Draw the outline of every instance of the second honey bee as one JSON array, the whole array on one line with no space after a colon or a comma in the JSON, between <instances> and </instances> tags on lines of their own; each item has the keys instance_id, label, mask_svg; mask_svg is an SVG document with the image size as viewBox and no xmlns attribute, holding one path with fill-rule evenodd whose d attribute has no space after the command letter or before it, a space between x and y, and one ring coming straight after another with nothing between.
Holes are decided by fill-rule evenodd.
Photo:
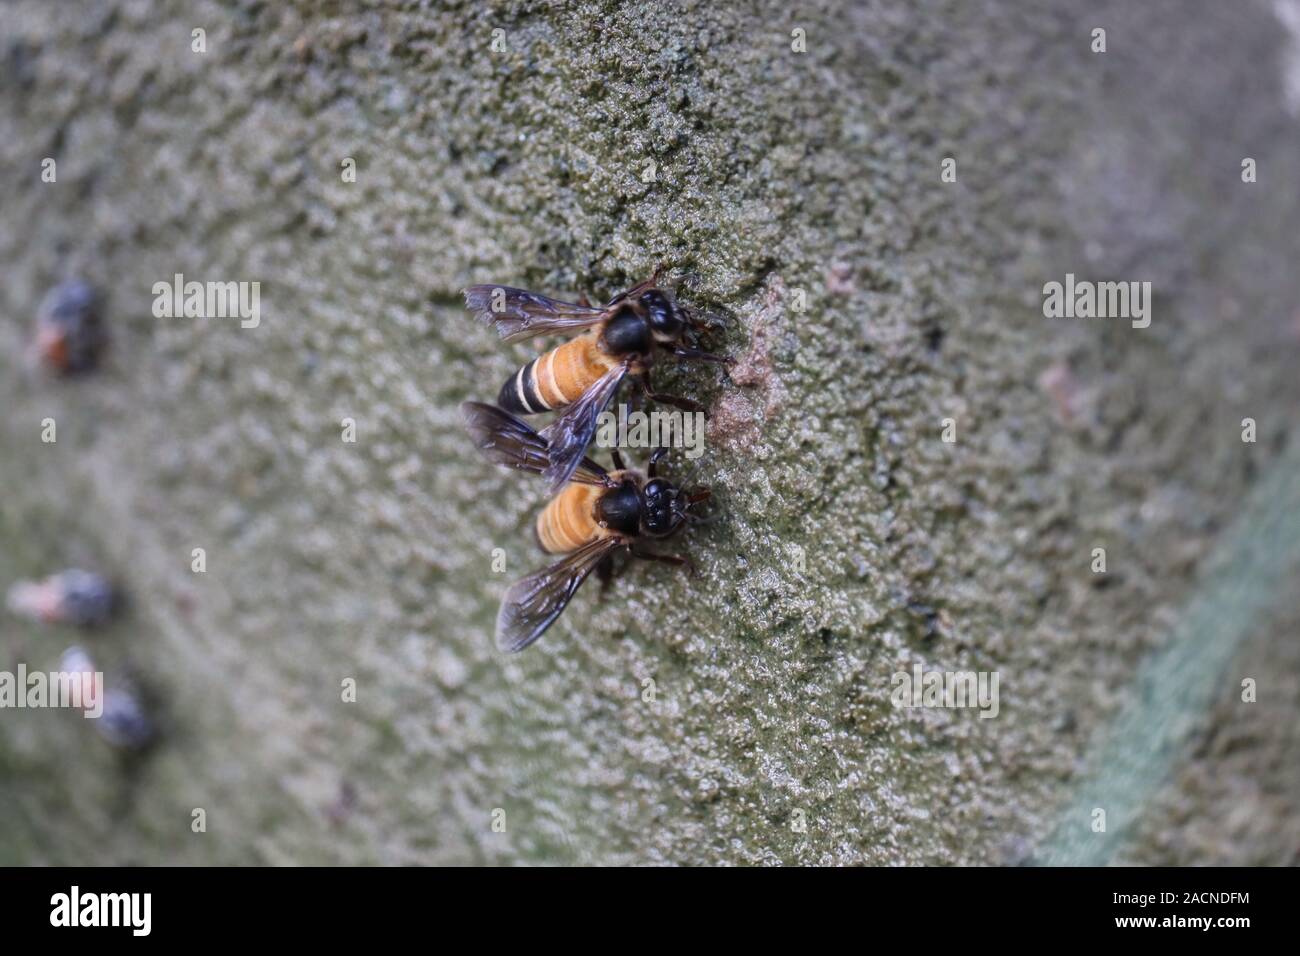
<instances>
[{"instance_id":1,"label":"second honey bee","mask_svg":"<svg viewBox=\"0 0 1300 956\"><path fill-rule=\"evenodd\" d=\"M666 353L679 358L729 364L733 360L699 349L698 335L717 324L678 304L669 292L659 287L660 271L654 277L618 295L603 306L563 302L521 289L480 284L465 290L466 305L481 321L494 326L505 341L517 341L540 335L583 330L582 334L532 360L510 377L499 391L498 404L507 411L521 416L559 410L561 416L541 433L550 445L549 462L543 474L554 494L576 470L597 428L599 417L625 378L632 378L648 398L697 412L695 402L654 392L648 379L655 358Z\"/></svg>"},{"instance_id":2,"label":"second honey bee","mask_svg":"<svg viewBox=\"0 0 1300 956\"><path fill-rule=\"evenodd\" d=\"M659 554L643 549L645 540L669 537L693 516L692 507L711 497L707 487L688 491L657 475L657 467L667 449L660 448L651 456L646 473L624 467L618 451L613 452L616 470L611 472L585 456L579 458L570 482L549 502L539 516L536 529L543 551L564 556L560 561L511 585L504 598L497 618L496 641L501 650L515 653L537 640L558 617L590 572L607 564L616 550L625 549L634 557L688 567L691 563L684 557ZM489 460L508 467L544 474L552 464L549 444L527 424L495 406L466 401L461 409L474 442Z\"/></svg>"},{"instance_id":3,"label":"second honey bee","mask_svg":"<svg viewBox=\"0 0 1300 956\"><path fill-rule=\"evenodd\" d=\"M103 300L97 289L83 280L74 279L60 283L47 294L38 311L35 341L32 350L36 360L56 375L71 376L90 372L97 366L108 343L108 336L103 320Z\"/></svg>"}]
</instances>

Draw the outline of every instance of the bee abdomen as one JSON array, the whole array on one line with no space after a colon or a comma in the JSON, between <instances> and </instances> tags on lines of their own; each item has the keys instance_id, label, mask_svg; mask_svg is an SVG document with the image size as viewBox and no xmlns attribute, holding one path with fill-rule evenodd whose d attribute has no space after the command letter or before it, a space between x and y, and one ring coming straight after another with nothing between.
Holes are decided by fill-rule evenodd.
<instances>
[{"instance_id":1,"label":"bee abdomen","mask_svg":"<svg viewBox=\"0 0 1300 956\"><path fill-rule=\"evenodd\" d=\"M607 371L612 362L601 353L594 335L584 335L553 349L525 365L503 385L498 397L498 406L515 414L535 414L565 407L574 402Z\"/></svg>"},{"instance_id":2,"label":"bee abdomen","mask_svg":"<svg viewBox=\"0 0 1300 956\"><path fill-rule=\"evenodd\" d=\"M544 550L550 553L570 553L606 532L598 524L595 515L595 505L603 489L597 486L572 484L566 486L546 506L538 516L537 527L538 538Z\"/></svg>"},{"instance_id":3,"label":"bee abdomen","mask_svg":"<svg viewBox=\"0 0 1300 956\"><path fill-rule=\"evenodd\" d=\"M545 355L531 361L522 367L503 384L498 396L497 403L503 410L516 414L529 415L549 410L550 406L544 403L537 392L535 381L535 369L540 359Z\"/></svg>"}]
</instances>

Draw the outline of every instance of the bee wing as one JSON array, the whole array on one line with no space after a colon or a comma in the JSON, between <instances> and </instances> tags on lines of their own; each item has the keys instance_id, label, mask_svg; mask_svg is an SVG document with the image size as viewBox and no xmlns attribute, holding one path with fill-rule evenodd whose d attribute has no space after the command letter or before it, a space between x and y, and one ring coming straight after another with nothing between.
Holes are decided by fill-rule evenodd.
<instances>
[{"instance_id":1,"label":"bee wing","mask_svg":"<svg viewBox=\"0 0 1300 956\"><path fill-rule=\"evenodd\" d=\"M509 653L518 652L538 639L562 612L585 579L603 558L624 542L620 537L604 537L591 542L551 566L521 579L513 584L505 595L497 618L496 641L499 650Z\"/></svg>"},{"instance_id":2,"label":"bee wing","mask_svg":"<svg viewBox=\"0 0 1300 956\"><path fill-rule=\"evenodd\" d=\"M539 335L590 327L608 317L609 309L564 302L522 289L491 285L476 285L464 290L466 305L480 322L495 327L502 339L509 342L518 341Z\"/></svg>"},{"instance_id":3,"label":"bee wing","mask_svg":"<svg viewBox=\"0 0 1300 956\"><path fill-rule=\"evenodd\" d=\"M527 424L496 406L468 400L460 406L466 426L477 447L488 460L507 467L543 474L551 464L551 452L546 440ZM608 483L608 472L598 464L585 456L578 461L570 480L583 484L604 485Z\"/></svg>"},{"instance_id":4,"label":"bee wing","mask_svg":"<svg viewBox=\"0 0 1300 956\"><path fill-rule=\"evenodd\" d=\"M576 401L567 407L560 416L540 433L549 448L549 463L542 473L549 484L551 493L556 493L575 473L596 430L600 415L614 395L628 371L629 363L625 361L612 368L599 379Z\"/></svg>"}]
</instances>

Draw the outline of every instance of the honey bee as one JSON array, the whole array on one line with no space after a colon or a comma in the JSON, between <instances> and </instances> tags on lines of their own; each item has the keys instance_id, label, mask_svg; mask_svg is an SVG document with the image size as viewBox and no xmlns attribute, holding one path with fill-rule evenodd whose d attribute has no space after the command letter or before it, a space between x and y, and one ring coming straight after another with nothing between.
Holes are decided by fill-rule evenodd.
<instances>
[{"instance_id":1,"label":"honey bee","mask_svg":"<svg viewBox=\"0 0 1300 956\"><path fill-rule=\"evenodd\" d=\"M570 481L542 510L536 524L537 539L545 552L564 555L561 560L514 583L505 594L496 623L497 648L514 654L532 643L556 620L585 579L600 565L607 574L612 553L623 547L634 557L691 568L689 558L654 553L640 547L646 539L667 538L694 516L691 507L710 498L710 489L703 487L688 491L657 475L658 466L668 449L660 447L651 456L645 474L626 467L617 449L613 453L615 471L609 471L583 455L577 461ZM525 423L496 406L466 401L461 407L468 430L485 457L497 464L545 475L554 464L547 440Z\"/></svg>"},{"instance_id":2,"label":"honey bee","mask_svg":"<svg viewBox=\"0 0 1300 956\"><path fill-rule=\"evenodd\" d=\"M33 348L36 358L55 374L70 376L85 373L95 368L107 343L107 336L102 319L102 299L95 288L82 280L68 280L54 287L42 302L38 312L36 334Z\"/></svg>"},{"instance_id":3,"label":"honey bee","mask_svg":"<svg viewBox=\"0 0 1300 956\"><path fill-rule=\"evenodd\" d=\"M11 587L7 596L7 605L12 612L27 619L48 624L67 624L88 628L102 626L110 621L120 600L118 593L110 581L96 573L74 568L65 570L40 581L18 581Z\"/></svg>"},{"instance_id":4,"label":"honey bee","mask_svg":"<svg viewBox=\"0 0 1300 956\"><path fill-rule=\"evenodd\" d=\"M578 466L596 430L599 417L625 378L631 377L647 398L692 411L701 410L695 401L654 392L648 376L655 359L665 352L682 359L731 364L735 360L699 349L698 335L720 324L717 316L702 316L677 303L673 295L659 287L662 268L653 277L614 297L605 306L563 302L521 289L480 284L465 290L466 307L483 323L494 326L504 341L514 342L540 335L584 329L582 334L525 364L502 385L497 401L502 409L520 416L560 410L560 417L541 432L550 447L549 463L543 473L552 493L558 492Z\"/></svg>"},{"instance_id":5,"label":"honey bee","mask_svg":"<svg viewBox=\"0 0 1300 956\"><path fill-rule=\"evenodd\" d=\"M114 747L131 750L141 750L154 740L155 729L139 697L129 686L104 688L96 681L97 669L95 663L87 652L77 645L66 649L60 660L60 671L71 676L80 682L80 698L88 717L95 718L95 726L101 737ZM102 688L102 701L98 696Z\"/></svg>"}]
</instances>

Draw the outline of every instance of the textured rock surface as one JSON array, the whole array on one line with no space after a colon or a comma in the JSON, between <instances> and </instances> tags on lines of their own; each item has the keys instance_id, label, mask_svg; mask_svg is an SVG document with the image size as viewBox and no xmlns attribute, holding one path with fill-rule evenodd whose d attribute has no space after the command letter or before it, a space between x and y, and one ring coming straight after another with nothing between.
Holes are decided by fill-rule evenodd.
<instances>
[{"instance_id":1,"label":"textured rock surface","mask_svg":"<svg viewBox=\"0 0 1300 956\"><path fill-rule=\"evenodd\" d=\"M0 159L6 174L0 296L0 584L73 565L98 566L126 586L133 604L113 629L83 639L111 675L132 674L153 704L164 738L144 756L121 758L69 713L0 712L0 859L9 862L342 862L965 863L1031 861L1056 825L1089 754L1204 582L1204 562L1261 476L1295 450L1300 126L1287 91L1297 45L1269 3L1024 4L991 2L755 4L471 4L143 3L16 3L0 7ZM682 540L702 571L692 582L650 564L629 569L603 601L585 591L535 650L503 660L488 633L506 581L540 564L529 530L542 488L477 460L457 421L461 399L488 398L527 354L467 321L456 290L482 280L605 296L662 262L691 274L685 297L736 311L734 382L702 369L673 370L663 381L714 406L703 479L722 490L723 520ZM1290 862L1300 843L1294 591L1251 631L1188 733L1150 811L1123 840L1121 858L1148 863ZM114 349L98 376L61 383L34 374L22 357L43 292L69 274L92 279L106 292ZM1041 285L1066 274L1154 283L1153 325L1043 318ZM999 671L1000 714L892 708L890 675L919 661L929 669ZM262 282L262 322L153 318L151 286L179 272L192 279ZM73 635L0 623L0 667L52 667ZM1240 676L1266 677L1255 710L1238 701ZM1092 27L1108 28L1108 53L1089 52ZM1108 548L1108 576L1088 571L1096 546ZM57 159L58 183L40 182L41 158ZM1240 182L1244 156L1258 161L1259 183ZM57 419L58 443L39 442L44 417ZM1245 416L1258 421L1259 442L1240 442ZM490 572L494 547L506 549L508 574ZM194 807L207 810L207 834L190 832ZM946 156L957 159L957 183L939 182ZM807 54L791 52L792 29L807 30ZM206 29L207 53L190 51L193 28Z\"/></svg>"}]
</instances>

